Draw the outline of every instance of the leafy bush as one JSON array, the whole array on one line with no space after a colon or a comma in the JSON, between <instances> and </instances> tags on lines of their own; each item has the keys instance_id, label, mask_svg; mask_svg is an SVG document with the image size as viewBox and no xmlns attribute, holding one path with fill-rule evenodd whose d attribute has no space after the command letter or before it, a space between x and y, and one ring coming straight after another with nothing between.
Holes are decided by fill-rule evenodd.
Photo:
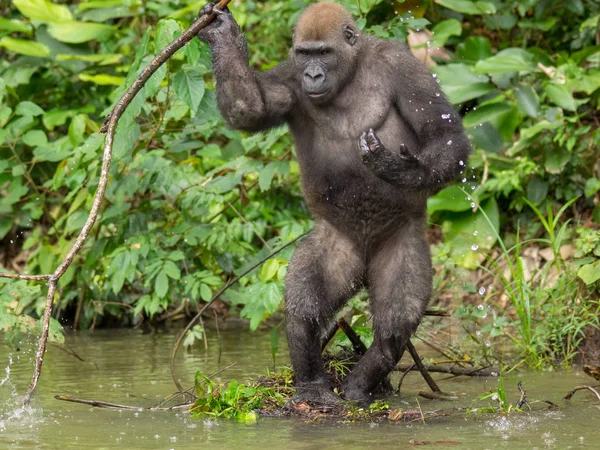
<instances>
[{"instance_id":1,"label":"leafy bush","mask_svg":"<svg viewBox=\"0 0 600 450\"><path fill-rule=\"evenodd\" d=\"M285 128L249 135L228 129L217 112L208 47L194 39L152 77L119 122L108 190L101 217L81 254L59 283L58 314L78 326L132 324L146 317L162 320L169 309L195 306L210 299L220 286L270 251L308 230L312 224L300 194L298 166L294 159L293 146ZM343 0L364 31L384 38L405 40L415 30L434 32L421 50L443 49L443 53L430 52L439 64L432 68L446 94L461 112L475 149L462 185L448 188L429 200L430 219L444 231L443 253L456 263L472 270L491 256L499 237L510 242L518 228L527 240L540 232L540 222L528 203L541 210L579 198L566 214L598 228L600 188L598 106L600 94L599 4L592 1L434 0L413 1ZM200 5L195 2L90 1L60 4L44 0L16 0L0 7L0 191L0 261L6 269L34 274L51 273L69 249L86 219L98 181L103 135L96 134L106 113L147 62L189 24ZM308 1L234 1L231 8L248 36L254 66L264 71L286 57L291 38L291 26ZM292 249L287 250L229 290L221 299L233 313L248 319L253 330L281 308L283 277ZM1 281L0 329L24 329L43 309L44 296L39 287L25 282ZM598 254L584 245L588 231L580 231L580 250L586 255L578 276L590 286L598 281Z\"/></svg>"}]
</instances>

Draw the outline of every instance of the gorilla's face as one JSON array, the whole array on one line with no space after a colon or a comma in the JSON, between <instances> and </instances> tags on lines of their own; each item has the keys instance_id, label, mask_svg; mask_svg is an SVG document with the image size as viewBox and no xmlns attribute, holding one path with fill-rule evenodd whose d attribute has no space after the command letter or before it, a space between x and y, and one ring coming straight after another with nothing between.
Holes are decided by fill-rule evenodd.
<instances>
[{"instance_id":1,"label":"gorilla's face","mask_svg":"<svg viewBox=\"0 0 600 450\"><path fill-rule=\"evenodd\" d=\"M354 46L357 36L352 28L348 27L339 35L327 40L295 42L293 48L293 56L302 84L303 91L312 102L318 104L326 103L332 99L347 82L349 76L355 68L354 60L356 52Z\"/></svg>"}]
</instances>

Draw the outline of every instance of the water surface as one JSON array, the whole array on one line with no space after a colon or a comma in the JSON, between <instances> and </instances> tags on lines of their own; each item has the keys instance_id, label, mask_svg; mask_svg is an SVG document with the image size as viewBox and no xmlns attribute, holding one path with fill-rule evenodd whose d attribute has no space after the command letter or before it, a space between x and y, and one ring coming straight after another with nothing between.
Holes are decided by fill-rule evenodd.
<instances>
[{"instance_id":1,"label":"water surface","mask_svg":"<svg viewBox=\"0 0 600 450\"><path fill-rule=\"evenodd\" d=\"M549 400L562 406L558 411L541 410L544 406L535 403L533 413L504 415L464 415L452 409L469 405L479 395L497 388L498 379L461 377L439 382L442 389L460 394L462 399L454 402L434 401L418 398L416 393L426 385L415 372L404 380L402 395L389 399L389 405L403 409L444 410L454 415L422 423L342 424L309 423L294 419L261 419L256 425L244 425L225 420L194 420L187 414L106 410L54 400L56 394L150 407L175 390L170 374L169 359L175 336L167 334L145 334L135 331L98 331L93 335L78 333L67 337L67 345L86 361L82 361L55 346L49 348L37 394L30 409L14 417L15 396L24 392L31 375L34 346L24 344L18 352L5 346L0 347L0 367L5 369L0 390L0 448L21 449L95 449L121 448L192 449L232 448L257 449L274 448L299 449L342 448L348 450L370 447L387 448L466 448L471 449L600 448L600 404L590 392L579 392L569 404L560 399L577 384L595 384L580 371L518 374L508 377L505 382L513 405L519 397L515 382L522 380L531 401ZM196 369L210 375L232 363L237 363L218 377L224 380L252 381L273 365L269 333L252 333L240 328L208 333L208 351L200 344L191 352L180 351L177 369L184 386L191 386ZM287 348L282 334L276 363L288 363ZM456 441L461 445L435 444L416 447L409 441ZM448 375L435 374L438 380Z\"/></svg>"}]
</instances>

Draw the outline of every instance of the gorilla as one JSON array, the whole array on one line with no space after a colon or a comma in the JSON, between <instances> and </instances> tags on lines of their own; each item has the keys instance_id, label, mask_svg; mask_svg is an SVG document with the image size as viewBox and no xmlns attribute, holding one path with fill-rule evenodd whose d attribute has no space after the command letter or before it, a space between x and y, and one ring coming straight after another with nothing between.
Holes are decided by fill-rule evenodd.
<instances>
[{"instance_id":1,"label":"gorilla","mask_svg":"<svg viewBox=\"0 0 600 450\"><path fill-rule=\"evenodd\" d=\"M470 148L460 117L442 94L433 74L401 43L362 34L348 11L332 1L309 5L295 25L289 59L262 73L250 68L247 42L229 10L221 12L208 3L200 14L215 12L216 18L197 35L211 47L218 106L228 125L238 130L259 131L287 123L295 142L304 198L316 225L298 246L289 265L285 283L285 301L289 349L296 380L297 399L326 402L338 401L325 374L321 354L321 336L339 309L362 288L368 289L375 336L373 343L342 384L342 395L346 400L368 402L374 391L400 360L407 342L422 318L431 293L432 279L431 257L425 234L427 197L443 188L465 168Z\"/></svg>"}]
</instances>

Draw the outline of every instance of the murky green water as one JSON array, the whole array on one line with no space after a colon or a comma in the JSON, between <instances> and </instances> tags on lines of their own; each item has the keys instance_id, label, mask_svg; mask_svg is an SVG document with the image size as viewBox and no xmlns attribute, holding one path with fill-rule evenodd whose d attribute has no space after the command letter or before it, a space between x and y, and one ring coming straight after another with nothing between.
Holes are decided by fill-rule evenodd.
<instances>
[{"instance_id":1,"label":"murky green water","mask_svg":"<svg viewBox=\"0 0 600 450\"><path fill-rule=\"evenodd\" d=\"M81 334L68 337L68 345L84 358L83 362L53 346L47 355L39 390L31 409L14 418L14 389L22 394L30 377L32 348L26 346L17 353L4 346L0 348L0 368L6 368L8 376L0 387L0 448L23 449L59 449L150 448L163 449L234 448L255 449L278 448L293 449L342 448L349 450L369 447L390 448L413 448L409 441L458 441L460 445L438 444L426 447L492 448L528 449L537 448L600 448L600 404L589 392L579 392L568 405L560 400L565 393L578 384L594 384L578 370L567 373L533 373L507 378L506 383L513 403L518 400L517 379L522 380L531 400L550 400L562 406L557 412L544 410L525 414L464 416L460 414L423 423L403 424L318 424L289 419L261 419L257 425L242 425L230 421L194 420L186 414L137 412L105 410L58 401L53 398L56 394L150 407L174 390L168 364L174 337L167 335L144 335L140 333L103 331L93 335ZM191 385L196 369L211 374L232 363L238 363L220 376L224 379L251 380L262 374L271 363L270 335L239 330L221 330L220 344L215 332L209 334L209 349L196 348L193 353L180 352L178 372L185 385ZM440 383L444 390L464 394L464 399L454 402L432 401L420 398L419 403L424 411L465 406L480 394L497 388L497 379L479 379L462 377ZM418 374L410 374L404 382L403 394L390 400L391 405L405 409L417 408L416 392L425 386ZM287 362L287 350L281 341L278 363ZM534 409L541 409L542 405L534 404Z\"/></svg>"}]
</instances>

